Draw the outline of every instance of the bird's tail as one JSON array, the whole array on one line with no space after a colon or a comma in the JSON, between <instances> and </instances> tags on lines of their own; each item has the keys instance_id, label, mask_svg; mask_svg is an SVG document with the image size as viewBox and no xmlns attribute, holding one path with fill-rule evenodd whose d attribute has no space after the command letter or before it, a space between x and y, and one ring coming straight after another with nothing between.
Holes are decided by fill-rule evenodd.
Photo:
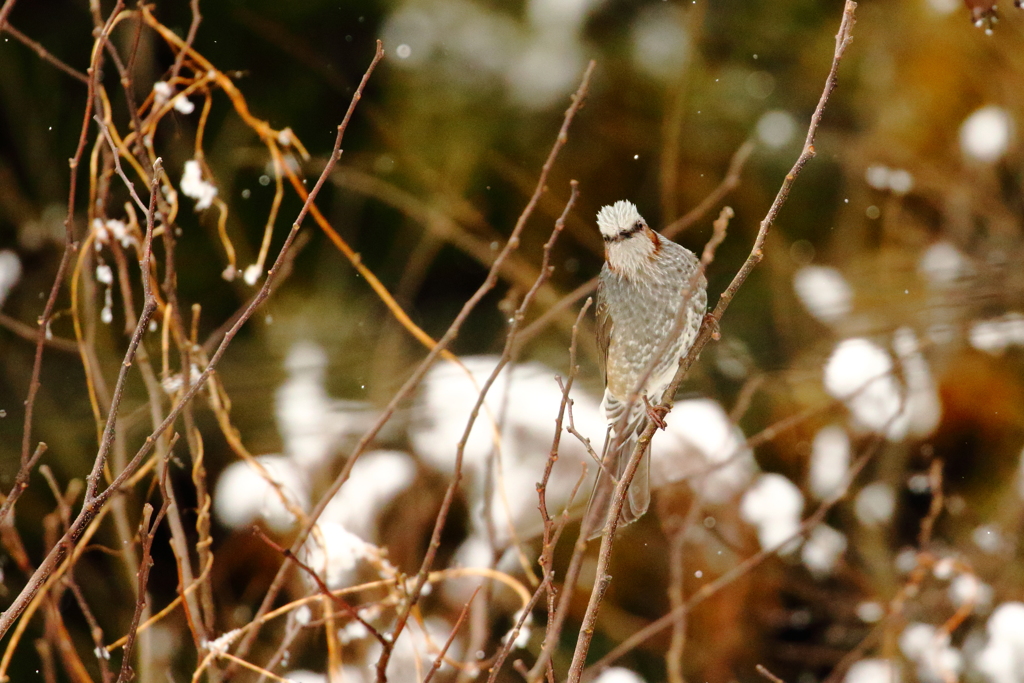
<instances>
[{"instance_id":1,"label":"bird's tail","mask_svg":"<svg viewBox=\"0 0 1024 683\"><path fill-rule=\"evenodd\" d=\"M643 404L638 401L639 405L634 405L629 423L619 432L612 423L607 432L602 457L602 464L584 519L584 525L589 525L590 533L588 538L592 539L602 535L614 492L636 446L639 436L646 428L648 420ZM646 512L650 503L649 470L650 447L641 458L621 508L618 525L623 526L636 520Z\"/></svg>"}]
</instances>

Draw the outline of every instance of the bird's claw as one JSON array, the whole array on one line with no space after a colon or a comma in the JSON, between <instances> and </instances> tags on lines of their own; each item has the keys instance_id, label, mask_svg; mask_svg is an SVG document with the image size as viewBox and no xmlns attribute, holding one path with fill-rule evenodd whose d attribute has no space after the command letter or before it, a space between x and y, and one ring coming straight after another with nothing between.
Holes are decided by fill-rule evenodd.
<instances>
[{"instance_id":1,"label":"bird's claw","mask_svg":"<svg viewBox=\"0 0 1024 683\"><path fill-rule=\"evenodd\" d=\"M720 328L718 319L714 315L713 313L705 313L703 324L710 327L712 338L716 341L720 340L721 336Z\"/></svg>"},{"instance_id":2,"label":"bird's claw","mask_svg":"<svg viewBox=\"0 0 1024 683\"><path fill-rule=\"evenodd\" d=\"M645 405L648 418L655 424L658 429L665 430L667 425L664 419L668 412L668 408L660 405L655 406L651 404L647 397L642 396Z\"/></svg>"}]
</instances>

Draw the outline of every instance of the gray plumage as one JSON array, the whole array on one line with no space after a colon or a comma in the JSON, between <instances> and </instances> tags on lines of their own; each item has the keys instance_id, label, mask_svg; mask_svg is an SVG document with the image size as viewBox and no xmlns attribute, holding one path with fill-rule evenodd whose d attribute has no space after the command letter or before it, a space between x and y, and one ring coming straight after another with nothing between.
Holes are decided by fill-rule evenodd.
<instances>
[{"instance_id":1,"label":"gray plumage","mask_svg":"<svg viewBox=\"0 0 1024 683\"><path fill-rule=\"evenodd\" d=\"M601 514L591 522L594 536L600 535L614 488L649 420L642 396L647 397L652 406L660 403L681 359L689 350L695 340L706 310L706 280L702 273L690 286L700 262L692 252L652 231L631 203L620 201L598 213L598 222L606 244L606 259L599 278L596 309L598 342L604 367L605 391L602 403L608 426L602 457L603 464L586 516ZM634 521L646 512L649 502L649 448L639 463L620 515L620 525ZM629 397L639 388L639 392L632 404Z\"/></svg>"}]
</instances>

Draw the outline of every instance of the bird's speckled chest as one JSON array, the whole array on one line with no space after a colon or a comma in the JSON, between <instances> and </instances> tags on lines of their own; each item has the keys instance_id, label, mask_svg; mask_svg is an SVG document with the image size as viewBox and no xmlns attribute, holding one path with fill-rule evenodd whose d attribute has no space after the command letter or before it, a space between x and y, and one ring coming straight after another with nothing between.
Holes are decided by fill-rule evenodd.
<instances>
[{"instance_id":1,"label":"bird's speckled chest","mask_svg":"<svg viewBox=\"0 0 1024 683\"><path fill-rule=\"evenodd\" d=\"M627 278L612 271L606 262L600 274L598 294L599 315L606 315L610 319L605 364L608 391L620 399L626 399L665 340L672 333L681 304L687 304L686 318L677 337L660 358L645 387L647 394L654 400L660 399L666 373L670 379L678 360L692 345L706 308L706 280L702 275L690 297L684 297L684 290L699 262L692 252L668 240L662 240L661 250L650 260L650 266Z\"/></svg>"}]
</instances>

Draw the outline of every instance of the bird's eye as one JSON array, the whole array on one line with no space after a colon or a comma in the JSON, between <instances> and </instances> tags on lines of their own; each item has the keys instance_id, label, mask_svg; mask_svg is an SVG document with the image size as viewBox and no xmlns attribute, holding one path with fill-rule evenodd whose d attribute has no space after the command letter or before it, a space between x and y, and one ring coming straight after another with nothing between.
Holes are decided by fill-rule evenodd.
<instances>
[{"instance_id":1,"label":"bird's eye","mask_svg":"<svg viewBox=\"0 0 1024 683\"><path fill-rule=\"evenodd\" d=\"M634 228L638 230L642 229L643 225L642 221L640 221L638 220L635 224Z\"/></svg>"}]
</instances>

